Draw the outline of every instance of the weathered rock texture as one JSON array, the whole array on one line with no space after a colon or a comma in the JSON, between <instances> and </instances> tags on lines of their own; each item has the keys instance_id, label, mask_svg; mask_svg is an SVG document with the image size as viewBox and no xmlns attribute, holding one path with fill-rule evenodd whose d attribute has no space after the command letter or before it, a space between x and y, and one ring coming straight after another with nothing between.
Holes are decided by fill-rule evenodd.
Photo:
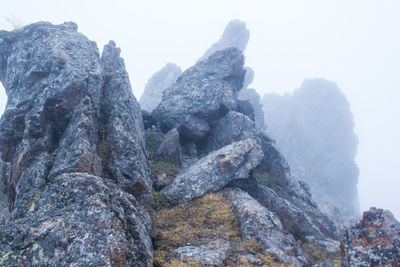
<instances>
[{"instance_id":1,"label":"weathered rock texture","mask_svg":"<svg viewBox=\"0 0 400 267\"><path fill-rule=\"evenodd\" d=\"M268 253L273 254L280 258L283 262L301 265L309 262L306 255L300 249L294 237L290 234L285 232L281 222L276 214L270 211L259 203L245 192L237 188L230 189L230 195L232 198L233 206L244 238L255 241L265 246Z\"/></svg>"},{"instance_id":2,"label":"weathered rock texture","mask_svg":"<svg viewBox=\"0 0 400 267\"><path fill-rule=\"evenodd\" d=\"M280 96L272 94L265 94L263 101L263 105L268 134L275 140L277 146L287 160L294 174L304 181L310 186L313 196L320 207L340 227L348 224L358 217L359 209L357 192L358 168L354 161L358 142L354 130L354 124L348 101L345 96L335 84L321 79L305 80L302 86L291 95Z\"/></svg>"},{"instance_id":3,"label":"weathered rock texture","mask_svg":"<svg viewBox=\"0 0 400 267\"><path fill-rule=\"evenodd\" d=\"M400 224L389 211L375 208L372 208L368 211L364 212L362 220L347 231L342 242L342 248L343 266L398 266L400 262Z\"/></svg>"},{"instance_id":4,"label":"weathered rock texture","mask_svg":"<svg viewBox=\"0 0 400 267\"><path fill-rule=\"evenodd\" d=\"M183 262L189 261L196 261L201 263L207 266L222 266L225 259L227 258L230 245L228 241L219 239L211 241L207 244L197 247L193 246L189 246L181 247L175 250L178 255Z\"/></svg>"},{"instance_id":5,"label":"weathered rock texture","mask_svg":"<svg viewBox=\"0 0 400 267\"><path fill-rule=\"evenodd\" d=\"M246 27L246 23L237 19L236 19L229 22L224 31L219 41L213 44L198 61L203 60L207 58L211 55L218 51L227 49L228 48L234 47L238 49L243 52L246 48L250 35L249 31Z\"/></svg>"},{"instance_id":6,"label":"weathered rock texture","mask_svg":"<svg viewBox=\"0 0 400 267\"><path fill-rule=\"evenodd\" d=\"M152 112L153 109L161 102L162 96L163 91L170 87L182 73L181 68L176 65L172 63L168 63L159 71L154 74L148 81L146 85L142 95L140 98L139 102L142 109L148 112Z\"/></svg>"},{"instance_id":7,"label":"weathered rock texture","mask_svg":"<svg viewBox=\"0 0 400 267\"><path fill-rule=\"evenodd\" d=\"M221 189L234 179L241 179L248 178L250 173L260 162L263 157L263 154L260 145L256 140L250 138L245 140L233 143L211 153L198 161L178 175L169 186L160 191L167 196L167 198L175 202L182 200L191 200L200 197L208 192L214 192Z\"/></svg>"},{"instance_id":8,"label":"weathered rock texture","mask_svg":"<svg viewBox=\"0 0 400 267\"><path fill-rule=\"evenodd\" d=\"M213 123L222 115L227 113L228 111L237 109L237 91L241 89L245 73L243 69L244 58L241 52L235 48L230 48L225 50L217 52L211 56L185 71L171 87L164 91L162 102L153 110L152 115L155 120L161 123L161 127L165 131L175 128L177 128L181 136L190 141L198 142L207 136Z\"/></svg>"},{"instance_id":9,"label":"weathered rock texture","mask_svg":"<svg viewBox=\"0 0 400 267\"><path fill-rule=\"evenodd\" d=\"M144 131L140 107L132 93L123 61L119 56L120 52L112 41L106 45L101 59L95 43L78 33L76 23L67 23L56 25L42 22L30 25L17 32L0 31L0 77L8 96L8 103L0 122L1 192L8 199L11 216L1 229L0 252L1 264L8 266L19 266L23 263L32 266L63 266L92 264L102 266L109 266L121 263L128 265L152 266L152 247L148 232L150 228L148 216L136 199L144 203L151 203L151 185L145 155Z\"/></svg>"}]
</instances>

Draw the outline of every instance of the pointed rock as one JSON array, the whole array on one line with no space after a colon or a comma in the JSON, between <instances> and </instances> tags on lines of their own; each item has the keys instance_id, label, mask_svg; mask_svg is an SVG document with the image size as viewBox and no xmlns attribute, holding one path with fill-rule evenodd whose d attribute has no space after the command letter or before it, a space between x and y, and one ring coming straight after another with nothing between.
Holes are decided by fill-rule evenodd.
<instances>
[{"instance_id":1,"label":"pointed rock","mask_svg":"<svg viewBox=\"0 0 400 267\"><path fill-rule=\"evenodd\" d=\"M152 112L153 109L160 103L162 99L162 95L163 91L170 87L177 79L182 73L182 71L180 67L172 63L168 63L167 65L163 67L160 71L156 72L148 81L146 85L142 95L140 98L139 102L142 109L148 112Z\"/></svg>"}]
</instances>

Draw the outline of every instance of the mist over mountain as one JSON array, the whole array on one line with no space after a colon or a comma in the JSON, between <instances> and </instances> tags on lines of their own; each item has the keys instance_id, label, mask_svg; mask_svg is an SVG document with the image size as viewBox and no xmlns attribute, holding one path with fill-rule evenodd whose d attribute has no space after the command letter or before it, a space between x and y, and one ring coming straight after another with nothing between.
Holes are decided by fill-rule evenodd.
<instances>
[{"instance_id":1,"label":"mist over mountain","mask_svg":"<svg viewBox=\"0 0 400 267\"><path fill-rule=\"evenodd\" d=\"M358 140L354 130L353 116L350 110L350 105L345 96L337 85L329 81L321 79L307 79L299 89L294 90L293 94L278 95L274 94L265 94L262 100L267 132L276 142L277 146L286 158L293 173L309 185L314 198L321 208L339 225L348 224L358 217L360 212L357 190L359 171L355 161L357 150Z\"/></svg>"},{"instance_id":2,"label":"mist over mountain","mask_svg":"<svg viewBox=\"0 0 400 267\"><path fill-rule=\"evenodd\" d=\"M146 266L319 266L396 265L399 258L400 225L390 212L373 208L364 213L361 222L353 225L353 219L359 215L357 192L358 169L354 162L357 146L353 120L346 98L335 84L324 80L308 80L290 96L266 95L261 104L257 90L248 88L254 76L252 69L245 66L246 59L243 53L249 38L249 33L244 22L233 20L227 26L220 40L212 46L198 62L182 72L176 65L169 64L151 77L141 99L142 107L132 92L131 84L120 49L114 41L109 41L100 54L97 44L78 31L78 25L71 21L57 25L47 22L37 22L13 31L0 31L0 78L9 99L0 123L0 266ZM262 121L264 107L266 126Z\"/></svg>"}]
</instances>

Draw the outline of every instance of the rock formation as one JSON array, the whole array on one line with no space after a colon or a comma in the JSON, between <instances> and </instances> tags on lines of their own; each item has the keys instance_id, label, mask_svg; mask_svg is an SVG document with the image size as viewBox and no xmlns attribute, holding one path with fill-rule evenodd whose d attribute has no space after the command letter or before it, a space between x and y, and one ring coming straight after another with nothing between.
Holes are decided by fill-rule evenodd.
<instances>
[{"instance_id":1,"label":"rock formation","mask_svg":"<svg viewBox=\"0 0 400 267\"><path fill-rule=\"evenodd\" d=\"M236 19L229 22L224 31L219 41L218 41L211 46L198 61L198 62L203 60L207 58L211 55L218 51L227 49L228 48L234 47L238 49L243 52L246 48L250 35L249 31L246 27L246 23L237 19Z\"/></svg>"},{"instance_id":2,"label":"rock formation","mask_svg":"<svg viewBox=\"0 0 400 267\"><path fill-rule=\"evenodd\" d=\"M389 211L375 208L372 208L368 211L364 212L362 220L357 224L353 226L346 232L342 242L342 248L343 266L397 266L400 262L400 224Z\"/></svg>"},{"instance_id":3,"label":"rock formation","mask_svg":"<svg viewBox=\"0 0 400 267\"><path fill-rule=\"evenodd\" d=\"M178 266L183 263L203 265L260 266L283 264L330 266L339 262L339 236L335 225L314 202L308 185L293 175L286 160L259 125L251 103L238 98L240 90L244 90L245 71L243 51L234 47L219 49L184 72L163 94L161 101L151 113L142 111L132 92L120 51L112 41L104 47L101 57L95 44L79 33L74 22L57 25L40 22L25 27L19 32L0 31L0 79L8 94L8 103L0 124L0 210L8 209L0 215L0 266L154 266ZM366 215L361 225L351 229L342 242L344 261L351 264L372 247L371 257L379 253L373 240L381 241L386 263L398 258L398 223L387 214L373 210L371 215ZM358 242L367 242L360 251ZM367 227L366 241L361 236ZM231 40L228 33L221 40ZM386 238L377 238L382 232Z\"/></svg>"},{"instance_id":4,"label":"rock formation","mask_svg":"<svg viewBox=\"0 0 400 267\"><path fill-rule=\"evenodd\" d=\"M163 91L171 86L182 73L181 68L176 65L172 63L168 63L159 71L154 74L148 81L146 85L142 95L139 101L141 107L144 111L151 112L161 102L162 96Z\"/></svg>"},{"instance_id":5,"label":"rock formation","mask_svg":"<svg viewBox=\"0 0 400 267\"><path fill-rule=\"evenodd\" d=\"M131 89L123 61L119 56L120 51L112 41L106 45L101 59L95 43L90 41L77 31L77 24L71 23L56 25L42 22L27 26L18 32L0 31L0 77L8 96L8 103L0 122L1 192L8 200L11 214L1 229L0 252L1 265L16 266L29 262L33 266L47 266L94 265L107 266L120 264L142 266L152 266L152 244L149 233L150 229L149 217L141 204L152 203L152 188L145 156L146 146L141 111Z\"/></svg>"},{"instance_id":6,"label":"rock formation","mask_svg":"<svg viewBox=\"0 0 400 267\"><path fill-rule=\"evenodd\" d=\"M265 94L263 101L263 106L265 113L265 120L267 127L267 133L276 141L276 145L288 161L293 173L310 186L313 196L320 207L340 227L348 225L359 215L358 195L357 194L358 168L354 161L358 142L354 130L354 124L348 101L345 96L335 84L321 79L305 80L300 89L295 90L293 94L280 96L272 94Z\"/></svg>"}]
</instances>

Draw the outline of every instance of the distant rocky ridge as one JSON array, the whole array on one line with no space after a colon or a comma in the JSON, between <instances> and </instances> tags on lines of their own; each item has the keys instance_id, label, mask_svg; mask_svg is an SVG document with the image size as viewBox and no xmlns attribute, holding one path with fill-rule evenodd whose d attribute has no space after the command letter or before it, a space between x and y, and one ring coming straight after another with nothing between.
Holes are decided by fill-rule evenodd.
<instances>
[{"instance_id":1,"label":"distant rocky ridge","mask_svg":"<svg viewBox=\"0 0 400 267\"><path fill-rule=\"evenodd\" d=\"M263 106L267 128L267 132L276 142L277 146L288 161L293 173L310 186L313 196L320 207L339 227L348 226L359 217L359 206L357 190L358 174L358 168L355 162L358 141L354 129L353 117L346 97L334 83L321 79L304 80L304 84L291 95L287 94L282 96L271 94L266 94L263 99Z\"/></svg>"},{"instance_id":2,"label":"distant rocky ridge","mask_svg":"<svg viewBox=\"0 0 400 267\"><path fill-rule=\"evenodd\" d=\"M182 73L181 68L176 65L172 63L168 63L159 71L152 76L148 81L146 85L143 93L139 101L141 108L146 111L150 112L161 102L162 96L163 91L171 86Z\"/></svg>"}]
</instances>

